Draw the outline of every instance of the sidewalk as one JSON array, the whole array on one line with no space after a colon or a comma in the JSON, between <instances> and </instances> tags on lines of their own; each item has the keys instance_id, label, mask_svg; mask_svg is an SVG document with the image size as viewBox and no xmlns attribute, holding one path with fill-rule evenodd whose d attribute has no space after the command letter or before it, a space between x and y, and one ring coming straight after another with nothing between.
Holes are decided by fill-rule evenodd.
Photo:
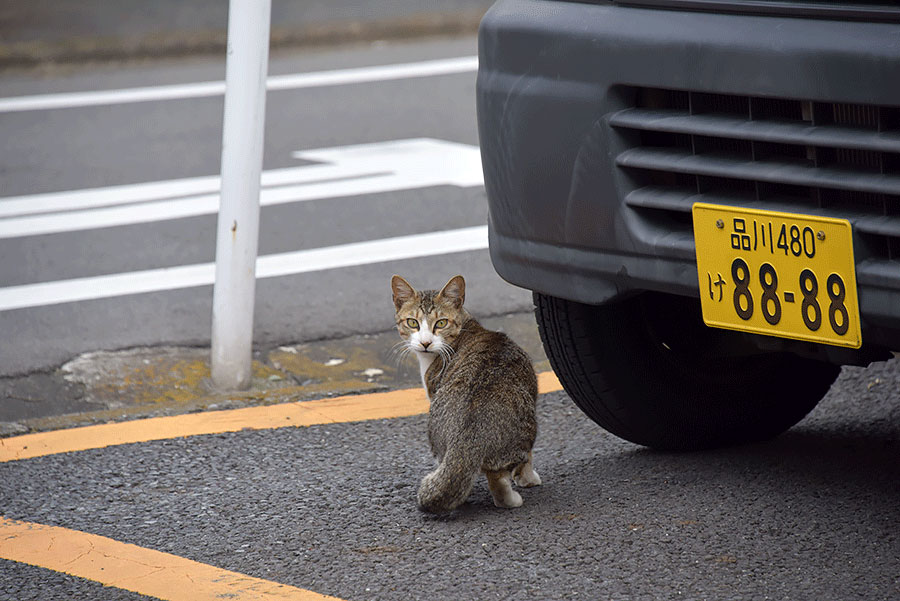
<instances>
[{"instance_id":1,"label":"sidewalk","mask_svg":"<svg viewBox=\"0 0 900 601\"><path fill-rule=\"evenodd\" d=\"M208 348L173 347L139 348L121 351L88 353L74 359L54 371L0 379L0 437L131 419L172 415L208 410L229 409L422 386L417 364L411 357L401 361L392 350L399 339L395 331L257 350L254 355L252 386L248 391L226 392L214 390L210 381ZM531 313L519 313L505 316L479 319L486 327L506 332L529 353L538 371L550 370Z\"/></svg>"},{"instance_id":2,"label":"sidewalk","mask_svg":"<svg viewBox=\"0 0 900 601\"><path fill-rule=\"evenodd\" d=\"M171 57L225 52L228 0L116 0L4 0L0 9L0 69L64 63ZM388 2L372 2L365 0L272 0L272 48L298 47L439 35L471 34L475 32L481 17L493 0L392 0Z\"/></svg>"}]
</instances>

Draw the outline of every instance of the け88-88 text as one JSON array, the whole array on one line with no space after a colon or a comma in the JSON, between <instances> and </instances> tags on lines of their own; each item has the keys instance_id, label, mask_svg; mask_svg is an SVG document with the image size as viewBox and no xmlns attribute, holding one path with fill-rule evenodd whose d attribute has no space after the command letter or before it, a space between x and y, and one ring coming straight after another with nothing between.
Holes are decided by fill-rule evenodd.
<instances>
[{"instance_id":1,"label":"\u305188-88 text","mask_svg":"<svg viewBox=\"0 0 900 601\"><path fill-rule=\"evenodd\" d=\"M838 335L845 335L849 329L850 315L845 303L846 287L840 275L832 272L826 279L825 287L828 303L824 310L831 328ZM798 284L803 299L800 305L801 316L806 327L812 332L818 331L823 323L823 308L819 300L820 285L816 274L808 268L800 272ZM773 265L763 262L756 275L763 291L759 299L759 309L768 324L775 326L781 321L783 308L778 292L779 279ZM756 308L756 303L750 288L753 275L746 261L739 257L732 262L731 272L735 285L733 296L733 305L738 316L746 321L751 319ZM786 298L793 298L793 293L787 293Z\"/></svg>"}]
</instances>

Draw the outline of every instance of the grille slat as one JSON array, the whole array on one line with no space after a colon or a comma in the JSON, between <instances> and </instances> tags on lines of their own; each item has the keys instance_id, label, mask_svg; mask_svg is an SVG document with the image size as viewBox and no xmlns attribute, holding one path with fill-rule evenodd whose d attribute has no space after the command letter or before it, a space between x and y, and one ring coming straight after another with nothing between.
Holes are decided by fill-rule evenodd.
<instances>
[{"instance_id":1,"label":"grille slat","mask_svg":"<svg viewBox=\"0 0 900 601\"><path fill-rule=\"evenodd\" d=\"M682 111L642 109L634 108L617 112L610 117L610 124L619 127L648 131L739 139L761 142L867 150L900 154L900 131L879 132L868 129L836 126L828 127L807 125L783 121L757 120L750 121L740 118L713 114L685 115Z\"/></svg>"},{"instance_id":2,"label":"grille slat","mask_svg":"<svg viewBox=\"0 0 900 601\"><path fill-rule=\"evenodd\" d=\"M616 162L619 166L694 175L811 187L818 187L881 194L900 194L900 175L874 173L869 174L837 169L807 166L799 162L777 161L755 161L724 155L711 154L697 155L687 151L665 148L638 148L628 150L618 155Z\"/></svg>"},{"instance_id":3,"label":"grille slat","mask_svg":"<svg viewBox=\"0 0 900 601\"><path fill-rule=\"evenodd\" d=\"M780 211L849 218L860 237L859 259L869 265L886 260L896 267L900 259L900 107L851 104L646 88L629 88L635 98L632 107L609 115L609 124L621 134L625 148L614 160L625 176L628 188L624 203L675 233L690 233L690 220L685 218L694 202L730 204Z\"/></svg>"},{"instance_id":4,"label":"grille slat","mask_svg":"<svg viewBox=\"0 0 900 601\"><path fill-rule=\"evenodd\" d=\"M696 193L689 190L647 186L633 191L626 195L625 200L626 204L631 207L661 210L687 214L691 213L693 204L698 202L716 204L721 204L780 211L796 210L796 206L787 199L782 201L774 200L761 203L747 196ZM900 240L900 220L888 217L867 215L862 212L849 212L843 216L854 221L854 229L859 233L896 237Z\"/></svg>"}]
</instances>

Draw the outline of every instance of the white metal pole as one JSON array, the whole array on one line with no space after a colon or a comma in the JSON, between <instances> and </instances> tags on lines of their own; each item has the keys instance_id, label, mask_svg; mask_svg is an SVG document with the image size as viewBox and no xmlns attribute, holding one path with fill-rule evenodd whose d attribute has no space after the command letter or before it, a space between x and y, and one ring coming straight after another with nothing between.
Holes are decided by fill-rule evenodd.
<instances>
[{"instance_id":1,"label":"white metal pole","mask_svg":"<svg viewBox=\"0 0 900 601\"><path fill-rule=\"evenodd\" d=\"M271 0L230 0L228 21L225 104L224 108L221 195L217 229L216 272L213 303L211 364L213 384L222 389L244 389L250 385L255 291L255 268L258 246L260 176L262 167L265 115L265 89L267 73L271 7Z\"/></svg>"}]
</instances>

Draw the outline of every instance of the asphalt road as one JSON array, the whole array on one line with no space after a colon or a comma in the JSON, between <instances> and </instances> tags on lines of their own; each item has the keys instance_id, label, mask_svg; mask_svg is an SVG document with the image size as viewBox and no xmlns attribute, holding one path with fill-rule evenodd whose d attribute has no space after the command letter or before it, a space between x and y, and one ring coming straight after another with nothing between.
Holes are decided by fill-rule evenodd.
<instances>
[{"instance_id":1,"label":"asphalt road","mask_svg":"<svg viewBox=\"0 0 900 601\"><path fill-rule=\"evenodd\" d=\"M220 163L223 96L218 95L151 101L4 112L1 120L0 209L12 199L29 205L38 194L217 175ZM427 138L439 145L433 159L435 172L452 162L440 144L460 144L477 161L477 135L474 116L474 69L470 67L457 73L272 91L268 95L264 171L328 164L293 156L298 151ZM255 343L276 344L383 331L393 325L388 293L390 276L397 271L421 287L438 287L457 272L469 278L468 302L476 313L485 316L529 309L529 294L504 283L494 274L485 249L417 259L395 260L258 280ZM16 344L0 345L0 376L56 367L82 352L164 344L209 344L212 286L200 285L163 291L43 305L45 290L25 293L37 306L0 309L0 331ZM141 222L108 225L88 219L83 226L70 226L90 211L54 208L66 231L37 230L24 233L14 224L0 241L0 296L12 287L209 263L215 259L215 215L210 213L169 220L165 209ZM334 193L328 185L348 185L362 174L352 169L322 179L320 197L262 208L259 252L261 256L425 233L452 231L487 224L483 186L436 182L395 189ZM223 79L222 61L194 60L178 62L84 68L53 77L8 74L0 80L0 97L196 83ZM275 76L473 56L476 50L474 38L406 44L375 44L317 53L273 55L269 74ZM401 152L393 164L361 169L403 169L407 162ZM106 284L80 283L79 289L100 289ZM127 198L129 209L145 199Z\"/></svg>"},{"instance_id":2,"label":"asphalt road","mask_svg":"<svg viewBox=\"0 0 900 601\"><path fill-rule=\"evenodd\" d=\"M265 579L351 600L549 599L757 599L835 601L886 601L900 597L899 479L900 410L885 382L898 377L896 362L846 371L836 388L806 420L776 441L732 449L690 454L660 454L617 440L588 421L562 392L540 398L535 464L545 484L522 492L524 506L511 511L494 508L483 480L478 482L469 502L448 517L434 518L415 510L415 489L432 464L425 438L426 416L354 423L192 437L37 458L0 465L0 504L6 517L93 533ZM143 597L59 573L0 560L0 599L137 599Z\"/></svg>"}]
</instances>

